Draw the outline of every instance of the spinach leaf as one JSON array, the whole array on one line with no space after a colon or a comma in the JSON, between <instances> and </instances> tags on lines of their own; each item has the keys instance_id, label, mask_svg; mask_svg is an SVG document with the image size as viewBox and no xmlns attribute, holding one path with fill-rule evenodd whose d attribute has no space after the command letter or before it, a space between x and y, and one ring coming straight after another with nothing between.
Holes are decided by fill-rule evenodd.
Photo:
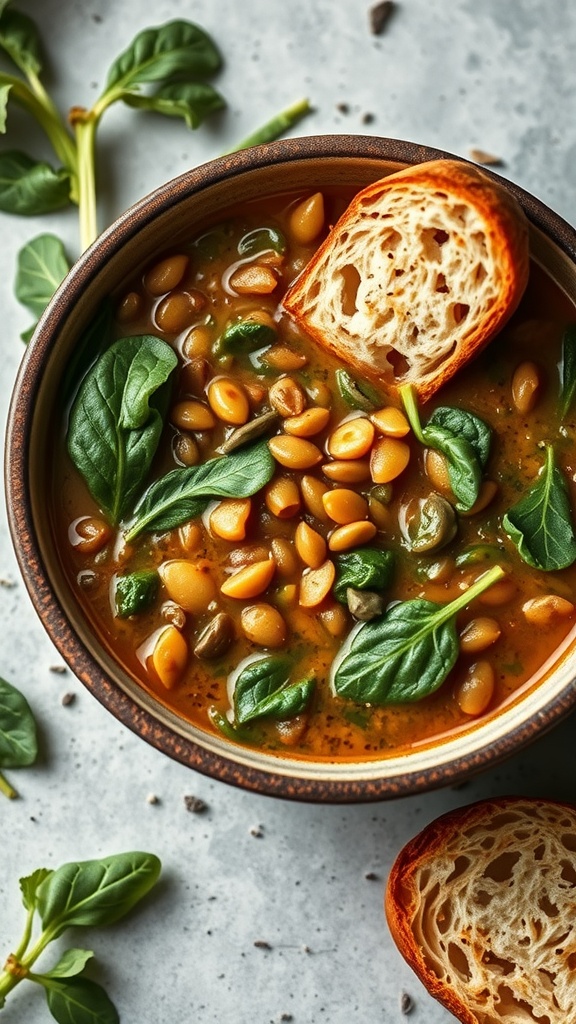
<instances>
[{"instance_id":1,"label":"spinach leaf","mask_svg":"<svg viewBox=\"0 0 576 1024\"><path fill-rule=\"evenodd\" d=\"M159 859L154 854L139 852L129 852L100 859L65 864L50 873L38 887L36 904L45 932L49 932L51 942L70 927L108 925L120 919L152 888L159 876L161 867Z\"/></svg>"},{"instance_id":2,"label":"spinach leaf","mask_svg":"<svg viewBox=\"0 0 576 1024\"><path fill-rule=\"evenodd\" d=\"M273 344L276 339L276 332L273 327L252 318L248 317L227 324L216 345L216 350L218 355L230 353L251 352Z\"/></svg>"},{"instance_id":3,"label":"spinach leaf","mask_svg":"<svg viewBox=\"0 0 576 1024\"><path fill-rule=\"evenodd\" d=\"M31 78L36 78L42 69L42 60L41 45L38 30L32 19L20 11L10 8L2 11L0 22L0 46L23 73Z\"/></svg>"},{"instance_id":4,"label":"spinach leaf","mask_svg":"<svg viewBox=\"0 0 576 1024\"><path fill-rule=\"evenodd\" d=\"M212 459L201 465L173 470L153 483L144 494L135 511L135 517L126 534L126 542L130 542L143 531L169 530L201 514L211 499L222 497L248 497L256 493L273 477L275 464L266 442L259 442L227 455Z\"/></svg>"},{"instance_id":5,"label":"spinach leaf","mask_svg":"<svg viewBox=\"0 0 576 1024\"><path fill-rule=\"evenodd\" d=\"M350 408L363 410L368 412L373 411L382 405L382 399L378 392L371 385L364 381L360 382L356 380L346 371L342 369L338 369L335 374L336 382L339 392L342 398Z\"/></svg>"},{"instance_id":6,"label":"spinach leaf","mask_svg":"<svg viewBox=\"0 0 576 1024\"><path fill-rule=\"evenodd\" d=\"M12 214L32 216L52 212L69 204L70 188L70 174L65 168L55 169L45 162L36 161L21 151L12 150L0 153L0 210Z\"/></svg>"},{"instance_id":7,"label":"spinach leaf","mask_svg":"<svg viewBox=\"0 0 576 1024\"><path fill-rule=\"evenodd\" d=\"M121 618L126 618L132 615L137 614L147 609L154 601L157 595L159 582L157 572L153 570L143 570L121 576L116 579L114 594L116 615Z\"/></svg>"},{"instance_id":8,"label":"spinach leaf","mask_svg":"<svg viewBox=\"0 0 576 1024\"><path fill-rule=\"evenodd\" d=\"M455 505L459 511L467 511L475 504L480 490L482 471L489 454L491 438L491 428L476 415L465 410L451 407L439 407L432 415L426 426L421 426L415 390L410 384L400 388L400 393L409 422L416 437L423 444L439 451L446 457L451 488L457 500Z\"/></svg>"},{"instance_id":9,"label":"spinach leaf","mask_svg":"<svg viewBox=\"0 0 576 1024\"><path fill-rule=\"evenodd\" d=\"M492 432L490 427L479 417L468 411L456 407L440 406L434 410L427 424L425 431L432 426L441 428L456 437L462 437L470 444L479 463L483 469L486 465L490 452Z\"/></svg>"},{"instance_id":10,"label":"spinach leaf","mask_svg":"<svg viewBox=\"0 0 576 1024\"><path fill-rule=\"evenodd\" d=\"M114 525L131 509L144 484L159 442L169 396L168 382L178 360L171 346L154 336L145 335L120 339L101 355L82 382L71 410L67 440L69 453L76 467L84 478L93 496Z\"/></svg>"},{"instance_id":11,"label":"spinach leaf","mask_svg":"<svg viewBox=\"0 0 576 1024\"><path fill-rule=\"evenodd\" d=\"M254 229L246 233L239 242L237 248L238 254L243 257L247 256L251 256L269 251L273 251L280 254L284 253L287 246L286 239L282 231L275 227L267 226L267 227Z\"/></svg>"},{"instance_id":12,"label":"spinach leaf","mask_svg":"<svg viewBox=\"0 0 576 1024\"><path fill-rule=\"evenodd\" d=\"M114 1005L103 988L96 983L86 978L75 978L63 980L54 979L46 975L35 975L34 977L45 989L48 1006L53 1017L60 1024L119 1024L120 1019Z\"/></svg>"},{"instance_id":13,"label":"spinach leaf","mask_svg":"<svg viewBox=\"0 0 576 1024\"><path fill-rule=\"evenodd\" d=\"M11 82L2 82L0 79L0 133L3 134L6 132L7 106L9 96L12 86Z\"/></svg>"},{"instance_id":14,"label":"spinach leaf","mask_svg":"<svg viewBox=\"0 0 576 1024\"><path fill-rule=\"evenodd\" d=\"M273 717L277 719L286 719L301 713L309 702L314 686L314 678L306 679L295 684L289 685L289 679L292 666L290 658L279 655L260 658L252 662L241 671L236 681L234 692L234 709L235 721L242 725L260 717Z\"/></svg>"},{"instance_id":15,"label":"spinach leaf","mask_svg":"<svg viewBox=\"0 0 576 1024\"><path fill-rule=\"evenodd\" d=\"M576 560L576 539L567 487L563 474L556 464L552 446L547 446L545 464L535 483L522 499L506 513L503 519L503 527L516 546L522 559L533 567L546 571L552 571L567 568Z\"/></svg>"},{"instance_id":16,"label":"spinach leaf","mask_svg":"<svg viewBox=\"0 0 576 1024\"><path fill-rule=\"evenodd\" d=\"M576 395L576 325L572 324L568 326L564 332L562 340L561 377L560 406L561 420L566 419Z\"/></svg>"},{"instance_id":17,"label":"spinach leaf","mask_svg":"<svg viewBox=\"0 0 576 1024\"><path fill-rule=\"evenodd\" d=\"M336 556L335 560L336 572L336 578L333 588L335 597L342 603L347 604L347 589L351 587L357 590L370 590L381 591L387 589L391 585L394 568L394 556L392 551L367 547L352 550Z\"/></svg>"},{"instance_id":18,"label":"spinach leaf","mask_svg":"<svg viewBox=\"0 0 576 1024\"><path fill-rule=\"evenodd\" d=\"M335 668L333 680L335 691L340 696L357 702L381 705L417 701L431 694L442 684L458 657L459 646L455 623L456 614L505 574L499 566L495 566L484 574L465 592L447 605L442 606L430 601L418 599L398 603L392 606L382 618L367 622L356 632L343 656Z\"/></svg>"},{"instance_id":19,"label":"spinach leaf","mask_svg":"<svg viewBox=\"0 0 576 1024\"><path fill-rule=\"evenodd\" d=\"M57 964L47 972L43 972L42 978L66 978L74 976L78 974L83 970L87 963L94 955L92 951L76 948L70 948L64 952Z\"/></svg>"},{"instance_id":20,"label":"spinach leaf","mask_svg":"<svg viewBox=\"0 0 576 1024\"><path fill-rule=\"evenodd\" d=\"M43 868L37 869L28 876L22 877L19 881L24 907L28 910L34 909L36 905L36 893L39 886L51 872L49 869Z\"/></svg>"},{"instance_id":21,"label":"spinach leaf","mask_svg":"<svg viewBox=\"0 0 576 1024\"><path fill-rule=\"evenodd\" d=\"M424 444L441 452L446 457L448 474L450 485L456 499L456 508L461 511L467 511L472 507L478 498L482 477L481 466L477 459L472 445L463 437L455 436L445 429L432 425L423 429Z\"/></svg>"},{"instance_id":22,"label":"spinach leaf","mask_svg":"<svg viewBox=\"0 0 576 1024\"><path fill-rule=\"evenodd\" d=\"M36 725L30 706L22 693L4 679L0 678L0 768L9 768L29 766L36 760L38 750Z\"/></svg>"},{"instance_id":23,"label":"spinach leaf","mask_svg":"<svg viewBox=\"0 0 576 1024\"><path fill-rule=\"evenodd\" d=\"M35 318L39 319L56 290L68 272L69 264L63 244L54 234L43 234L34 238L21 249L18 255L15 289L16 297L20 303L30 310ZM32 327L22 335L24 341L29 339L36 327Z\"/></svg>"},{"instance_id":24,"label":"spinach leaf","mask_svg":"<svg viewBox=\"0 0 576 1024\"><path fill-rule=\"evenodd\" d=\"M141 84L166 80L178 74L185 74L188 79L202 79L210 76L220 69L222 62L220 54L209 36L193 23L182 20L175 20L159 27L145 29L136 36L130 45L114 62L109 71L105 88L105 95L111 92L120 93L137 88Z\"/></svg>"},{"instance_id":25,"label":"spinach leaf","mask_svg":"<svg viewBox=\"0 0 576 1024\"><path fill-rule=\"evenodd\" d=\"M127 93L123 96L123 101L129 106L169 116L182 118L190 129L197 129L207 117L226 106L225 99L212 87L206 83L186 82L178 82L161 86L153 95L146 95Z\"/></svg>"}]
</instances>

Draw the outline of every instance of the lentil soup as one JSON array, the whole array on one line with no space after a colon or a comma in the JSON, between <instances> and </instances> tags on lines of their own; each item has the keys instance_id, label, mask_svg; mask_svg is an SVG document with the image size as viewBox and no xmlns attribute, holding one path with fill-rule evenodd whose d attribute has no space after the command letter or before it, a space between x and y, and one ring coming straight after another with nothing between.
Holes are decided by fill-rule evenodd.
<instances>
[{"instance_id":1,"label":"lentil soup","mask_svg":"<svg viewBox=\"0 0 576 1024\"><path fill-rule=\"evenodd\" d=\"M381 758L472 726L516 696L570 633L575 619L576 548L571 513L576 474L570 389L560 367L569 363L576 312L561 291L535 264L520 308L504 332L420 410L407 397L403 405L355 376L303 335L281 309L281 298L352 196L350 191L330 190L268 197L234 209L174 252L165 252L115 298L112 321L91 334L98 351L67 412L53 475L52 516L56 543L76 598L106 646L147 691L201 730L223 732L235 741L297 757L333 760ZM476 490L469 501L462 497L445 447L430 443L430 423L448 430L455 409L483 432L484 442L471 441ZM550 527L567 556L546 561L525 531L525 502L542 479L556 486L564 522ZM113 436L115 466L108 472L99 444Z\"/></svg>"}]
</instances>

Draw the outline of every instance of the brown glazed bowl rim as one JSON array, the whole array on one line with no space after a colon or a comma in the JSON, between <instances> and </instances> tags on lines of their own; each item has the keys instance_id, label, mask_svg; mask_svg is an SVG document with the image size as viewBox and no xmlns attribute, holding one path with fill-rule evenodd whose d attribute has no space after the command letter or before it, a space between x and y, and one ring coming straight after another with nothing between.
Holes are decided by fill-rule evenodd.
<instances>
[{"instance_id":1,"label":"brown glazed bowl rim","mask_svg":"<svg viewBox=\"0 0 576 1024\"><path fill-rule=\"evenodd\" d=\"M432 754L412 766L409 754L399 759L394 775L381 771L388 761L365 761L357 772L336 771L330 762L315 762L310 770L306 762L261 755L262 765L247 763L228 748L208 749L159 720L114 682L76 633L61 606L43 558L32 511L32 483L29 465L32 419L45 367L58 334L83 292L110 258L158 217L207 187L256 169L308 161L368 160L408 164L443 158L460 159L452 154L407 142L375 136L326 135L283 140L225 156L187 172L161 186L127 210L78 260L48 306L28 347L19 370L10 407L6 439L5 464L8 522L20 570L38 615L63 658L92 694L121 722L160 751L208 776L259 793L307 801L341 803L388 799L453 784L508 757L566 716L576 703L575 672L565 672L562 685L527 715L520 704L511 712L505 733L492 734L484 744L441 761ZM576 232L567 222L518 186L492 174L516 196L534 228L548 238L570 264L576 264Z\"/></svg>"}]
</instances>

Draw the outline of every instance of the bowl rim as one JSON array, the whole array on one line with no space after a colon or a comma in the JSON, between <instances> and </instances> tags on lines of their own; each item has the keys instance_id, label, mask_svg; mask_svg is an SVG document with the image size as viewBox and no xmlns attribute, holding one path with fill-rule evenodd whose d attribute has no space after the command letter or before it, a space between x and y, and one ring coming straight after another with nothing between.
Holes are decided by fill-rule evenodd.
<instances>
[{"instance_id":1,"label":"bowl rim","mask_svg":"<svg viewBox=\"0 0 576 1024\"><path fill-rule=\"evenodd\" d=\"M567 686L538 709L537 716L516 723L509 732L472 753L433 767L410 769L393 777L376 777L372 769L380 762L365 761L368 778L347 779L288 775L281 771L282 759L277 759L277 770L252 767L202 747L156 718L112 681L75 632L59 602L45 566L32 514L28 460L33 412L44 369L54 341L82 292L90 285L106 262L151 222L192 195L229 178L282 163L316 160L368 159L410 164L441 158L470 162L443 150L379 136L347 135L316 135L279 140L214 159L169 180L128 208L80 257L61 284L41 318L20 365L10 402L5 442L5 476L8 523L19 568L36 611L60 654L91 693L114 717L162 753L210 777L257 793L297 800L327 803L366 802L404 796L459 782L505 759L565 717L576 704L576 685ZM556 213L518 185L483 167L482 171L500 182L516 197L530 221L555 243L571 262L576 265L576 231ZM321 764L328 772L329 760ZM274 767L274 754L267 762Z\"/></svg>"}]
</instances>

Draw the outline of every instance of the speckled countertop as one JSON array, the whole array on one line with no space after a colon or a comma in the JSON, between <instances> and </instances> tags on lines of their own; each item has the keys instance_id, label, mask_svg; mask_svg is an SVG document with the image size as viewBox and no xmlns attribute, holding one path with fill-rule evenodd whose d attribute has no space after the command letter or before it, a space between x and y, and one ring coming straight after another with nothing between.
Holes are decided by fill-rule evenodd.
<instances>
[{"instance_id":1,"label":"speckled countertop","mask_svg":"<svg viewBox=\"0 0 576 1024\"><path fill-rule=\"evenodd\" d=\"M230 788L173 763L118 724L69 673L47 638L21 584L3 513L0 519L0 673L25 691L40 721L42 753L37 766L10 774L22 794L18 801L0 800L0 960L14 947L24 918L16 880L36 867L136 848L156 851L164 862L163 880L152 899L118 926L71 937L97 952L91 975L107 987L125 1024L265 1024L291 1020L296 1024L401 1024L401 992L413 997L413 1022L447 1024L452 1017L429 997L398 955L387 932L381 905L388 868L401 844L438 813L483 796L513 792L573 799L575 721L568 720L525 752L460 788L371 805L321 806L285 803ZM176 122L140 118L125 108L113 108L101 130L101 227L142 195L188 167L217 155L280 109L306 94L316 110L300 127L300 133L369 133L416 141L468 157L475 146L501 157L503 173L542 199L569 221L576 219L576 135L573 98L576 93L576 6L567 0L399 0L384 33L372 34L365 0L157 0L153 7L136 0L22 0L20 7L38 19L50 54L48 81L60 105L89 104L101 87L110 62L140 28L182 16L196 21L217 39L227 63L216 84L229 102L228 110L195 134ZM63 236L72 255L79 252L74 212L24 220L0 214L0 300L2 309L0 415L4 425L12 385L23 350L18 336L29 322L11 294L17 250L33 235L49 229ZM3 1015L12 1024L40 1024L50 1019L40 991L30 984L12 994ZM42 143L28 136L28 121L16 112L8 143L42 154ZM185 797L198 797L207 805L201 814L187 809Z\"/></svg>"}]
</instances>

